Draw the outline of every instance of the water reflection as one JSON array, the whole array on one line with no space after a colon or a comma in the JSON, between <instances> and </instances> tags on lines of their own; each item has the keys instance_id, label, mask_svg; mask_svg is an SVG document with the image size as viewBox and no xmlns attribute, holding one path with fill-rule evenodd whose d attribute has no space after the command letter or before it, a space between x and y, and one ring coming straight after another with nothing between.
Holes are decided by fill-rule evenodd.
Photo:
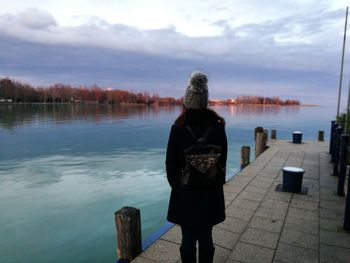
<instances>
[{"instance_id":1,"label":"water reflection","mask_svg":"<svg viewBox=\"0 0 350 263\"><path fill-rule=\"evenodd\" d=\"M227 106L224 111L228 114L231 115L252 116L272 115L277 115L281 113L294 114L299 112L300 108L300 106L290 106L286 107L280 106L272 106L252 105L230 105L232 106ZM224 109L220 109L221 111Z\"/></svg>"},{"instance_id":2,"label":"water reflection","mask_svg":"<svg viewBox=\"0 0 350 263\"><path fill-rule=\"evenodd\" d=\"M95 121L99 121L107 119L115 119L120 120L132 117L145 118L153 117L154 118L158 117L161 112L179 112L179 106L163 106L127 105L90 105L68 104L22 104L20 105L0 105L0 127L2 128L11 129L17 126L26 125L36 123L40 123L48 121L53 121L57 123L65 123L78 120Z\"/></svg>"},{"instance_id":3,"label":"water reflection","mask_svg":"<svg viewBox=\"0 0 350 263\"><path fill-rule=\"evenodd\" d=\"M120 120L137 117L138 118L158 118L161 113L166 114L171 112L178 113L182 110L180 106L165 106L125 105L90 105L68 104L23 104L21 105L0 105L0 128L11 129L17 126L28 125L28 124L49 122L62 123L66 123L71 121L82 120L97 122L103 120L109 119ZM213 109L227 116L233 115L246 116L260 116L267 115L271 116L281 114L295 114L299 112L300 106L292 106L284 107L278 106L232 105L230 106L214 106Z\"/></svg>"}]
</instances>

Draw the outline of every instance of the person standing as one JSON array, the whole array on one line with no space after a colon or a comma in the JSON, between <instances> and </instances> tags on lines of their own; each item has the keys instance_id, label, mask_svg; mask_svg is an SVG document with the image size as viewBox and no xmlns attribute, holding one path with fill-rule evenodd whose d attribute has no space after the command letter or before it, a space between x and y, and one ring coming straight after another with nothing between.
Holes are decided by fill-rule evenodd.
<instances>
[{"instance_id":1,"label":"person standing","mask_svg":"<svg viewBox=\"0 0 350 263\"><path fill-rule=\"evenodd\" d=\"M212 237L212 230L213 226L225 220L225 206L223 188L226 178L227 141L225 129L225 120L214 111L208 108L208 78L206 74L200 71L196 71L191 74L183 101L183 111L172 126L169 137L166 156L166 167L167 177L171 190L167 219L171 222L181 226L182 234L182 242L180 248L181 259L183 263L196 263L196 244L198 240L198 255L200 263L212 263L215 250ZM209 147L210 153L200 153L201 149L206 151Z\"/></svg>"}]
</instances>

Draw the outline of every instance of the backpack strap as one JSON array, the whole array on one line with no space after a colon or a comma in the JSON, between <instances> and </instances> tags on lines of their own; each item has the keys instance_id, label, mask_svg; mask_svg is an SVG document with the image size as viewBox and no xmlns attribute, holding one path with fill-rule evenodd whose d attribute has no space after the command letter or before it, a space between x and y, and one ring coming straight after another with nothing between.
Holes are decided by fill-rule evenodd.
<instances>
[{"instance_id":1,"label":"backpack strap","mask_svg":"<svg viewBox=\"0 0 350 263\"><path fill-rule=\"evenodd\" d=\"M203 136L198 138L194 132L190 127L186 125L185 127L196 141L198 143L204 143L206 141L209 134L212 128L212 126L209 126L206 130Z\"/></svg>"}]
</instances>

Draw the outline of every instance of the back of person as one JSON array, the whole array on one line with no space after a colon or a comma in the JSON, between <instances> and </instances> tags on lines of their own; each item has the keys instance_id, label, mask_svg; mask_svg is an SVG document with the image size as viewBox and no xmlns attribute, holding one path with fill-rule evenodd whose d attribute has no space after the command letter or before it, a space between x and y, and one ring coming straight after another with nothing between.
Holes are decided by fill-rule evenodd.
<instances>
[{"instance_id":1,"label":"back of person","mask_svg":"<svg viewBox=\"0 0 350 263\"><path fill-rule=\"evenodd\" d=\"M225 170L227 155L227 143L224 119L213 111L207 108L208 99L207 80L206 75L200 72L194 72L191 76L190 82L184 98L184 111L177 119L171 129L167 150L166 162L167 178L172 189L170 199L168 213L168 220L181 226L183 238L180 250L182 262L196 262L196 244L197 240L199 244L199 262L212 262L214 254L214 248L212 240L212 227L217 224L225 220L225 212L223 188L225 181ZM205 144L214 146L219 149L215 163L215 180L210 184L203 184L193 185L190 183L184 183L184 176L188 167L188 158L185 151L197 144L197 139L205 137ZM204 163L208 160L204 159L197 159ZM206 173L202 171L203 177Z\"/></svg>"}]
</instances>

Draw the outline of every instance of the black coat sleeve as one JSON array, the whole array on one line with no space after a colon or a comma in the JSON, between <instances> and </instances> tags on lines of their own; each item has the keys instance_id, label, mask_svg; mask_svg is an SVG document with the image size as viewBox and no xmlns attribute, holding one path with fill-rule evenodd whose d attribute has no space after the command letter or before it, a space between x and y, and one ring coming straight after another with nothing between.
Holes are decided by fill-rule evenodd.
<instances>
[{"instance_id":1,"label":"black coat sleeve","mask_svg":"<svg viewBox=\"0 0 350 263\"><path fill-rule=\"evenodd\" d=\"M222 181L222 183L226 183L226 171L227 153L228 149L227 144L227 138L225 130L225 125L221 123L220 126L220 131L219 138L221 138L221 144L222 154L219 160L221 168L222 167L225 171L224 176L225 177L221 179Z\"/></svg>"},{"instance_id":2,"label":"black coat sleeve","mask_svg":"<svg viewBox=\"0 0 350 263\"><path fill-rule=\"evenodd\" d=\"M176 140L178 129L177 127L173 125L170 132L167 148L166 157L166 168L167 178L170 186L173 187L176 185L178 171L180 168L180 156L181 156L179 148L176 142Z\"/></svg>"}]
</instances>

